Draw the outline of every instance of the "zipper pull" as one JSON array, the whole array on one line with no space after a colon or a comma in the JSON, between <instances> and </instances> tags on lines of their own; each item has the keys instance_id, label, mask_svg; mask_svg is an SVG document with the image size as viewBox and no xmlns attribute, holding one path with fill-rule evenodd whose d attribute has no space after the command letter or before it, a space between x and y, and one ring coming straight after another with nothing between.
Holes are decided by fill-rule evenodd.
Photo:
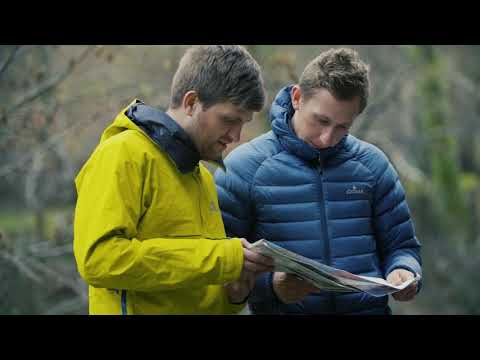
<instances>
[{"instance_id":1,"label":"zipper pull","mask_svg":"<svg viewBox=\"0 0 480 360\"><path fill-rule=\"evenodd\" d=\"M323 172L323 161L320 155L318 158L318 169L321 175Z\"/></svg>"}]
</instances>

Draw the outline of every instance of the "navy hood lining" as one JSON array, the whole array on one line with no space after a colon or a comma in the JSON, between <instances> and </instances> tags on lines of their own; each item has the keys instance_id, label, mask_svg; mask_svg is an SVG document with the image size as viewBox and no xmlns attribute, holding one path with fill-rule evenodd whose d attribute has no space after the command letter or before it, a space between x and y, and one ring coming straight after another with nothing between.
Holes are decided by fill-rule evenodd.
<instances>
[{"instance_id":1,"label":"navy hood lining","mask_svg":"<svg viewBox=\"0 0 480 360\"><path fill-rule=\"evenodd\" d=\"M177 122L166 113L158 109L145 105L142 101L139 101L126 110L125 115L138 126L159 146L166 152L176 165L180 172L187 173L194 171L201 159L200 155L190 136ZM213 162L218 166L224 168L223 161Z\"/></svg>"},{"instance_id":2,"label":"navy hood lining","mask_svg":"<svg viewBox=\"0 0 480 360\"><path fill-rule=\"evenodd\" d=\"M281 89L274 100L270 112L270 118L272 125L272 130L278 138L282 146L288 151L309 162L320 159L325 162L336 156L339 160L345 160L351 157L348 153L348 148L347 143L348 135L344 136L339 143L332 147L324 149L319 149L315 148L298 137L293 128L292 118L295 112L292 105L290 94L293 85L288 85Z\"/></svg>"}]
</instances>

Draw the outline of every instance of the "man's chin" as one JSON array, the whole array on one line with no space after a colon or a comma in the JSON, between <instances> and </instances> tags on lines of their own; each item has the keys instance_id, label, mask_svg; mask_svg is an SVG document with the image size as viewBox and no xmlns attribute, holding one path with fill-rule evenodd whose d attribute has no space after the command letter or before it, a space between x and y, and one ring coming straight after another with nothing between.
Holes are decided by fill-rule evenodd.
<instances>
[{"instance_id":1,"label":"man's chin","mask_svg":"<svg viewBox=\"0 0 480 360\"><path fill-rule=\"evenodd\" d=\"M223 160L223 155L222 157L223 152L219 153L213 154L206 154L202 155L201 159L207 161L222 162Z\"/></svg>"}]
</instances>

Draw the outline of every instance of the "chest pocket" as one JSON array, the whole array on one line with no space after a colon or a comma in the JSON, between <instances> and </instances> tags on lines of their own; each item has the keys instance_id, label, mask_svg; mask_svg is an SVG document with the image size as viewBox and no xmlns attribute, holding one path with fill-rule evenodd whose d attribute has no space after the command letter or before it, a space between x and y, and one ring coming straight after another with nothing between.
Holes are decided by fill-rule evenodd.
<instances>
[{"instance_id":1,"label":"chest pocket","mask_svg":"<svg viewBox=\"0 0 480 360\"><path fill-rule=\"evenodd\" d=\"M373 192L372 185L367 182L350 182L346 183L342 182L338 183L334 182L329 182L325 188L327 194L327 199L333 201L348 201L365 200L371 202L372 200Z\"/></svg>"},{"instance_id":2,"label":"chest pocket","mask_svg":"<svg viewBox=\"0 0 480 360\"><path fill-rule=\"evenodd\" d=\"M158 237L213 238L211 239L225 238L225 232L220 212L215 188L211 177L202 171L176 176L171 176L167 179L163 178L160 186L152 185L152 197L138 226L139 232L139 238L144 239Z\"/></svg>"},{"instance_id":3,"label":"chest pocket","mask_svg":"<svg viewBox=\"0 0 480 360\"><path fill-rule=\"evenodd\" d=\"M373 213L372 209L373 199L373 188L371 184L367 182L329 182L324 186L325 196L328 204L327 211L328 218L333 220L353 218L371 218Z\"/></svg>"},{"instance_id":4,"label":"chest pocket","mask_svg":"<svg viewBox=\"0 0 480 360\"><path fill-rule=\"evenodd\" d=\"M151 200L146 208L143 216L138 225L139 239L145 239L157 237L180 237L193 238L202 236L202 222L199 207L201 194L198 184L192 176L172 176L167 179L163 176L162 183L157 186L150 186L151 190L143 190L152 192Z\"/></svg>"},{"instance_id":5,"label":"chest pocket","mask_svg":"<svg viewBox=\"0 0 480 360\"><path fill-rule=\"evenodd\" d=\"M199 187L201 194L201 200L200 204L203 233L204 237L214 239L225 238L226 236L222 218L218 203L218 198L213 180L207 169L202 168L198 175Z\"/></svg>"}]
</instances>

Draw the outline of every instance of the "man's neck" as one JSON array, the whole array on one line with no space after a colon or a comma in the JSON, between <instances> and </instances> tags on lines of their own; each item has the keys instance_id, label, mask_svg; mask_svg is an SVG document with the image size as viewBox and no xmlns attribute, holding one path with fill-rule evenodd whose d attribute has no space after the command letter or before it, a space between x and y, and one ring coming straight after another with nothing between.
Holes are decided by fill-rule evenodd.
<instances>
[{"instance_id":1,"label":"man's neck","mask_svg":"<svg viewBox=\"0 0 480 360\"><path fill-rule=\"evenodd\" d=\"M191 127L192 118L187 115L181 111L174 109L169 108L166 112L166 114L170 116L188 135L197 149L198 152L198 147L196 142L195 137L192 132L192 125Z\"/></svg>"},{"instance_id":2,"label":"man's neck","mask_svg":"<svg viewBox=\"0 0 480 360\"><path fill-rule=\"evenodd\" d=\"M290 126L296 136L298 137L296 127L296 115L297 113L296 110L290 119Z\"/></svg>"},{"instance_id":3,"label":"man's neck","mask_svg":"<svg viewBox=\"0 0 480 360\"><path fill-rule=\"evenodd\" d=\"M189 132L187 131L188 125L188 117L180 112L176 110L169 108L166 112L166 114L170 116L174 121L186 131Z\"/></svg>"}]
</instances>

